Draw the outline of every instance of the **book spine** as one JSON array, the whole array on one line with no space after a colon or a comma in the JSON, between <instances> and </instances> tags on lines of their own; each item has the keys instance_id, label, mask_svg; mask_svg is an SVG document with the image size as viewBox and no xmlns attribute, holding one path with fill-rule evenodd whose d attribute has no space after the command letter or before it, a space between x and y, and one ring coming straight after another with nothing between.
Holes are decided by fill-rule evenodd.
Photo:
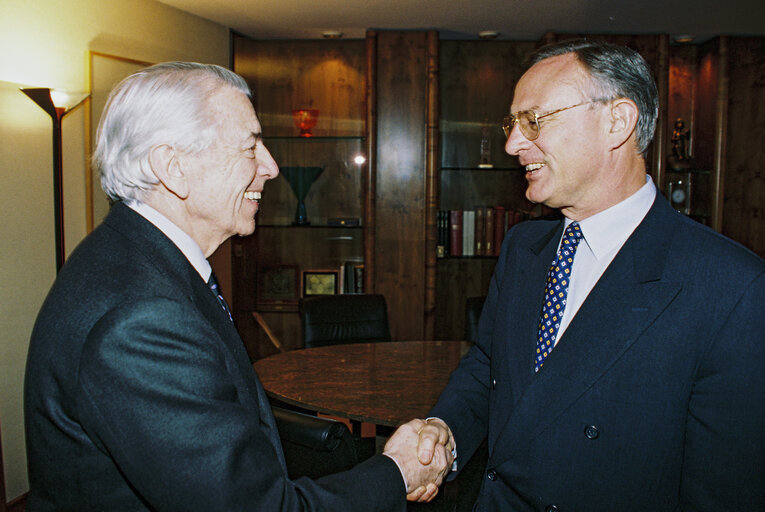
<instances>
[{"instance_id":1,"label":"book spine","mask_svg":"<svg viewBox=\"0 0 765 512\"><path fill-rule=\"evenodd\" d=\"M474 210L463 210L463 229L462 252L462 256L475 256L475 219L476 215Z\"/></svg>"},{"instance_id":2,"label":"book spine","mask_svg":"<svg viewBox=\"0 0 765 512\"><path fill-rule=\"evenodd\" d=\"M449 212L450 216L450 237L449 252L450 256L463 256L463 210L452 210Z\"/></svg>"}]
</instances>

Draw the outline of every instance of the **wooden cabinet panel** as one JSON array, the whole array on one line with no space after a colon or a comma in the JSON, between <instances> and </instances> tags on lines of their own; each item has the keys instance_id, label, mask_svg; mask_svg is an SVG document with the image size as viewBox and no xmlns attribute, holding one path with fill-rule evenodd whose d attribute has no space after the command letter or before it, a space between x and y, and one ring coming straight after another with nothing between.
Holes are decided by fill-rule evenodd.
<instances>
[{"instance_id":1,"label":"wooden cabinet panel","mask_svg":"<svg viewBox=\"0 0 765 512\"><path fill-rule=\"evenodd\" d=\"M439 53L440 60L439 73L440 96L441 168L477 168L479 163L482 131L486 121L490 138L491 163L497 168L518 168L517 159L506 154L504 150L505 139L501 127L502 119L508 115L515 84L523 71L523 61L526 55L534 49L535 42L494 41L441 41Z\"/></svg>"},{"instance_id":2,"label":"wooden cabinet panel","mask_svg":"<svg viewBox=\"0 0 765 512\"><path fill-rule=\"evenodd\" d=\"M387 299L391 333L394 340L422 339L424 331L423 317L425 288L425 148L427 57L427 35L423 32L386 32L377 32L377 58L376 63L377 87L377 122L375 256L375 291L384 295Z\"/></svg>"},{"instance_id":3,"label":"wooden cabinet panel","mask_svg":"<svg viewBox=\"0 0 765 512\"><path fill-rule=\"evenodd\" d=\"M727 82L728 90L728 120L726 129L727 157L724 180L724 199L722 221L722 233L742 243L765 258L765 38L728 38L729 69Z\"/></svg>"},{"instance_id":4,"label":"wooden cabinet panel","mask_svg":"<svg viewBox=\"0 0 765 512\"><path fill-rule=\"evenodd\" d=\"M320 110L318 123L312 131L315 136L362 135L364 115L364 40L259 41L237 36L234 40L234 69L247 80L253 92L253 99L266 136L298 135L291 116L292 109L311 108Z\"/></svg>"}]
</instances>

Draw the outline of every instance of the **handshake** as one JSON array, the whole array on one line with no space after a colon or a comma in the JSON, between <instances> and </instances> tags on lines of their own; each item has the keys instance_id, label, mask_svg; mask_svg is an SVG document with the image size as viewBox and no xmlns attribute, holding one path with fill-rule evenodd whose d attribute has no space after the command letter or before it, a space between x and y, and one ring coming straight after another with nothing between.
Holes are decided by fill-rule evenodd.
<instances>
[{"instance_id":1,"label":"handshake","mask_svg":"<svg viewBox=\"0 0 765 512\"><path fill-rule=\"evenodd\" d=\"M454 439L449 428L441 419L432 418L427 420L415 419L400 426L389 439L384 448L383 454L394 460L398 466L406 483L407 501L429 502L437 495L438 489L446 475L450 471L454 459L453 452L455 445Z\"/></svg>"}]
</instances>

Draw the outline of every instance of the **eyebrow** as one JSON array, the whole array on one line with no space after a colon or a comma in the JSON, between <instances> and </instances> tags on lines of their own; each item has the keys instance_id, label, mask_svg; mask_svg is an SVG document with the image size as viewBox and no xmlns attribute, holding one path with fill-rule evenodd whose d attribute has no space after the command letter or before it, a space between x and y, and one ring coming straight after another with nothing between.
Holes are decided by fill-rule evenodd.
<instances>
[{"instance_id":1,"label":"eyebrow","mask_svg":"<svg viewBox=\"0 0 765 512\"><path fill-rule=\"evenodd\" d=\"M242 145L245 146L250 146L252 140L252 144L257 144L257 143L262 141L263 139L262 132L250 132L249 137L245 138Z\"/></svg>"}]
</instances>

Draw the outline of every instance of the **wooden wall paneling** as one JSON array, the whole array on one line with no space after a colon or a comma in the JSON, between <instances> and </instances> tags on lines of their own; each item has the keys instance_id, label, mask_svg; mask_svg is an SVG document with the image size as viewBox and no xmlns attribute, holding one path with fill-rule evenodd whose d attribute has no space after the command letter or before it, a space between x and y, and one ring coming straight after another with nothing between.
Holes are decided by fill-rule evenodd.
<instances>
[{"instance_id":1,"label":"wooden wall paneling","mask_svg":"<svg viewBox=\"0 0 765 512\"><path fill-rule=\"evenodd\" d=\"M495 258L480 258L470 259L450 258L440 261L437 279L437 286L439 290L438 305L436 313L435 334L435 340L447 340L464 339L465 327L466 301L468 297L486 296L489 284L496 262Z\"/></svg>"},{"instance_id":2,"label":"wooden wall paneling","mask_svg":"<svg viewBox=\"0 0 765 512\"><path fill-rule=\"evenodd\" d=\"M424 335L423 314L424 309L425 219L425 142L427 73L427 34L422 32L379 31L377 35L377 148L376 219L375 290L387 298L392 337L396 340L422 339Z\"/></svg>"},{"instance_id":3,"label":"wooden wall paneling","mask_svg":"<svg viewBox=\"0 0 765 512\"><path fill-rule=\"evenodd\" d=\"M695 176L696 182L693 186L692 199L696 204L705 206L702 212L705 217L701 219L718 231L720 226L715 226L714 196L717 192L715 185L717 181L714 176L719 171L717 166L720 162L718 154L720 148L717 139L720 133L718 125L720 121L718 102L721 93L720 86L721 61L719 57L719 38L699 46L695 111L695 121L692 128L691 139L693 143L693 159L694 167L709 171Z\"/></svg>"},{"instance_id":4,"label":"wooden wall paneling","mask_svg":"<svg viewBox=\"0 0 765 512\"><path fill-rule=\"evenodd\" d=\"M439 74L440 90L441 166L449 168L476 168L480 160L481 135L484 121L488 122L491 137L491 162L498 168L518 167L517 159L506 154L504 150L505 141L501 128L502 119L508 114L516 82L523 72L523 60L535 47L534 42L494 41L442 41L439 53L440 67Z\"/></svg>"},{"instance_id":5,"label":"wooden wall paneling","mask_svg":"<svg viewBox=\"0 0 765 512\"><path fill-rule=\"evenodd\" d=\"M715 122L714 129L714 153L711 195L712 208L711 215L711 226L718 231L722 231L723 211L722 205L724 194L724 182L727 146L726 136L728 103L728 38L720 35L718 48L717 87L717 97L714 103Z\"/></svg>"},{"instance_id":6,"label":"wooden wall paneling","mask_svg":"<svg viewBox=\"0 0 765 512\"><path fill-rule=\"evenodd\" d=\"M363 40L339 40L263 41L240 37L234 40L234 70L244 77L252 88L256 109L266 136L298 135L291 114L293 108L314 108L320 110L318 123L312 132L315 136L330 135L362 135L364 119L364 85L365 53Z\"/></svg>"},{"instance_id":7,"label":"wooden wall paneling","mask_svg":"<svg viewBox=\"0 0 765 512\"><path fill-rule=\"evenodd\" d=\"M376 31L367 31L366 38L365 108L366 114L365 120L366 148L367 162L364 170L362 186L363 196L364 249L365 272L364 277L364 289L369 293L375 293L375 276L376 260L375 256L376 220L377 142L377 37Z\"/></svg>"},{"instance_id":8,"label":"wooden wall paneling","mask_svg":"<svg viewBox=\"0 0 765 512\"><path fill-rule=\"evenodd\" d=\"M429 340L434 339L435 329L436 294L437 260L436 248L438 241L437 213L439 208L438 182L439 178L439 46L439 37L437 31L430 31L427 35L427 115L426 138L427 143L426 152L426 240L424 326L424 339Z\"/></svg>"},{"instance_id":9,"label":"wooden wall paneling","mask_svg":"<svg viewBox=\"0 0 765 512\"><path fill-rule=\"evenodd\" d=\"M674 123L669 120L668 113L669 81L669 36L665 34L660 34L657 41L656 59L654 70L659 100L659 112L652 145L651 160L647 161L648 168L653 170L654 183L662 190L662 186L666 181L666 154L672 149L668 142L672 132L670 128Z\"/></svg>"},{"instance_id":10,"label":"wooden wall paneling","mask_svg":"<svg viewBox=\"0 0 765 512\"><path fill-rule=\"evenodd\" d=\"M722 232L758 253L761 257L765 257L765 170L765 93L765 38L745 37L729 37L728 42L728 118L726 130L727 154L724 181L724 199L722 221Z\"/></svg>"}]
</instances>

